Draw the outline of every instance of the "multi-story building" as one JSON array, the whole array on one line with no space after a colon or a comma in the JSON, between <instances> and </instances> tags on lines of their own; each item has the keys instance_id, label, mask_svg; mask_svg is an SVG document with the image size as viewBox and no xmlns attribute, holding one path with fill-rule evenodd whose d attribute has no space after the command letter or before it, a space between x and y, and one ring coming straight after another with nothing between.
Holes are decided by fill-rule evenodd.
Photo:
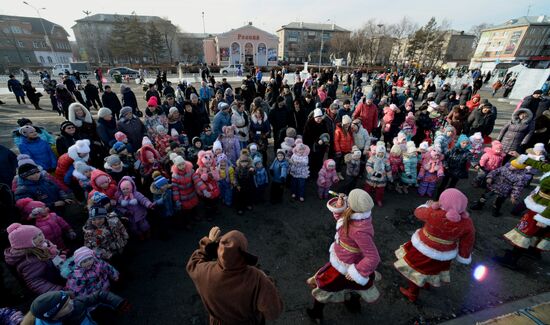
<instances>
[{"instance_id":1,"label":"multi-story building","mask_svg":"<svg viewBox=\"0 0 550 325\"><path fill-rule=\"evenodd\" d=\"M20 68L30 68L51 67L58 63L67 63L72 61L72 53L68 38L68 34L62 26L41 18L0 15L0 71L4 72Z\"/></svg>"},{"instance_id":2,"label":"multi-story building","mask_svg":"<svg viewBox=\"0 0 550 325\"><path fill-rule=\"evenodd\" d=\"M70 28L73 29L77 43L80 49L80 57L84 60L97 63L98 62L125 62L126 57L114 55L110 48L110 43L115 24L122 21L127 22L135 20L145 28L148 23L154 22L161 34L168 34L172 46L170 50L164 48L164 51L171 51L171 59L176 62L179 58L179 50L177 45L177 27L169 21L157 16L128 15L110 14L105 14L99 13L76 20L76 24ZM149 62L152 58L146 53L142 53L141 62ZM163 56L163 60L170 60L170 55ZM143 40L146 44L146 36L143 32Z\"/></svg>"},{"instance_id":3,"label":"multi-story building","mask_svg":"<svg viewBox=\"0 0 550 325\"><path fill-rule=\"evenodd\" d=\"M470 63L470 68L473 69L479 68L484 72L492 70L496 68L505 68L519 64L524 64L530 67L543 68L550 66L550 17L542 15L540 16L525 16L509 20L503 24L482 30L478 44Z\"/></svg>"},{"instance_id":4,"label":"multi-story building","mask_svg":"<svg viewBox=\"0 0 550 325\"><path fill-rule=\"evenodd\" d=\"M322 63L328 63L330 54L329 43L332 38L338 36L349 38L352 32L334 24L304 23L306 22L292 22L284 25L276 31L279 38L279 60L286 61L292 63L301 63L307 61L318 62L319 58L321 39L322 38L324 50L322 54Z\"/></svg>"}]
</instances>

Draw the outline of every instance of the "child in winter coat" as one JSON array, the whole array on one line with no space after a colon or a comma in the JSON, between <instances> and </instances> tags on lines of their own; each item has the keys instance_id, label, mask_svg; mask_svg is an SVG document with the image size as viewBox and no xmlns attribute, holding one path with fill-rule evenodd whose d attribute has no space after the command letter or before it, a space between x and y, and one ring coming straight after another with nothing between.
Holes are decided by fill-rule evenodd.
<instances>
[{"instance_id":1,"label":"child in winter coat","mask_svg":"<svg viewBox=\"0 0 550 325\"><path fill-rule=\"evenodd\" d=\"M93 250L96 256L105 260L109 260L113 257L122 253L127 243L129 237L126 229L114 212L109 212L104 206L110 205L110 201L107 196L97 192L98 198L93 199L97 205L92 206L89 211L89 217L83 227L84 241L84 245Z\"/></svg>"},{"instance_id":2,"label":"child in winter coat","mask_svg":"<svg viewBox=\"0 0 550 325\"><path fill-rule=\"evenodd\" d=\"M396 105L395 104L391 104L391 105L384 107L383 110L384 115L382 121L383 119L383 131L386 135L387 134L389 133L391 129L391 125L395 117L395 113L398 109Z\"/></svg>"},{"instance_id":3,"label":"child in winter coat","mask_svg":"<svg viewBox=\"0 0 550 325\"><path fill-rule=\"evenodd\" d=\"M433 146L427 153L423 155L421 162L421 166L418 175L418 179L420 182L418 190L419 195L422 196L427 195L428 197L432 197L437 184L438 180L444 176L444 163L443 165L444 156L441 151L440 147Z\"/></svg>"},{"instance_id":4,"label":"child in winter coat","mask_svg":"<svg viewBox=\"0 0 550 325\"><path fill-rule=\"evenodd\" d=\"M413 141L407 141L407 151L403 155L403 166L404 170L400 175L400 179L402 187L401 189L404 193L408 193L408 187L417 185L417 168L419 160L417 154L417 150Z\"/></svg>"},{"instance_id":5,"label":"child in winter coat","mask_svg":"<svg viewBox=\"0 0 550 325\"><path fill-rule=\"evenodd\" d=\"M228 160L226 155L222 153L216 159L216 168L219 175L218 185L220 190L220 194L223 203L227 206L231 206L233 202L233 189L236 185L235 170L230 161Z\"/></svg>"},{"instance_id":6,"label":"child in winter coat","mask_svg":"<svg viewBox=\"0 0 550 325\"><path fill-rule=\"evenodd\" d=\"M155 204L142 194L138 192L134 181L129 177L125 175L119 183L117 188L116 197L119 209L124 215L128 217L130 224L130 229L132 233L142 240L150 236L150 226L146 218L148 209L154 208Z\"/></svg>"},{"instance_id":7,"label":"child in winter coat","mask_svg":"<svg viewBox=\"0 0 550 325\"><path fill-rule=\"evenodd\" d=\"M470 139L465 135L461 133L453 149L449 151L444 160L445 170L445 175L439 188L439 193L440 193L447 188L454 188L460 179L467 179L471 158L472 160L472 154L470 151Z\"/></svg>"},{"instance_id":8,"label":"child in winter coat","mask_svg":"<svg viewBox=\"0 0 550 325\"><path fill-rule=\"evenodd\" d=\"M261 154L253 158L253 164L255 169L254 178L255 193L255 197L257 201L262 202L265 189L269 183L269 180L267 172L262 162L262 158Z\"/></svg>"},{"instance_id":9,"label":"child in winter coat","mask_svg":"<svg viewBox=\"0 0 550 325\"><path fill-rule=\"evenodd\" d=\"M130 169L124 165L122 161L118 155L111 155L107 157L106 156L104 166L105 171L111 176L113 180L117 183L125 176L132 176Z\"/></svg>"},{"instance_id":10,"label":"child in winter coat","mask_svg":"<svg viewBox=\"0 0 550 325\"><path fill-rule=\"evenodd\" d=\"M110 287L110 281L118 281L119 273L113 266L96 256L90 248L84 246L74 251L74 268L67 279L66 290L73 292L77 296L87 296L96 294L102 292L108 292Z\"/></svg>"},{"instance_id":11,"label":"child in winter coat","mask_svg":"<svg viewBox=\"0 0 550 325\"><path fill-rule=\"evenodd\" d=\"M212 131L211 127L208 125L204 126L204 131L200 134L200 138L203 145L206 150L212 150L214 142L217 140L216 136Z\"/></svg>"},{"instance_id":12,"label":"child in winter coat","mask_svg":"<svg viewBox=\"0 0 550 325\"><path fill-rule=\"evenodd\" d=\"M252 210L252 199L254 187L254 177L255 170L252 164L252 160L247 156L241 155L237 162L236 172L236 187L235 200L237 212L240 216L244 213L244 209Z\"/></svg>"},{"instance_id":13,"label":"child in winter coat","mask_svg":"<svg viewBox=\"0 0 550 325\"><path fill-rule=\"evenodd\" d=\"M302 143L302 139L297 139L295 142L295 146L293 150L293 154L290 160L290 174L292 175L291 186L292 194L292 198L296 198L300 200L300 202L304 202L305 190L305 184L306 180L309 176L309 161L308 157L310 150L308 146Z\"/></svg>"},{"instance_id":14,"label":"child in winter coat","mask_svg":"<svg viewBox=\"0 0 550 325\"><path fill-rule=\"evenodd\" d=\"M194 209L199 203L198 197L195 191L195 188L193 180L194 171L191 162L185 161L183 157L175 153L171 153L170 158L173 162L171 169L172 176L171 180L172 188L173 201L176 214L180 215L180 219L187 222L191 221L182 219L187 219L189 215L194 215Z\"/></svg>"},{"instance_id":15,"label":"child in winter coat","mask_svg":"<svg viewBox=\"0 0 550 325\"><path fill-rule=\"evenodd\" d=\"M19 129L19 133L23 136L22 140L18 147L20 153L29 155L34 161L46 171L50 172L56 169L57 163L57 159L50 146L50 144L41 138L34 127L29 125L25 125Z\"/></svg>"},{"instance_id":16,"label":"child in winter coat","mask_svg":"<svg viewBox=\"0 0 550 325\"><path fill-rule=\"evenodd\" d=\"M239 140L235 135L235 126L223 126L222 129L223 133L220 137L220 141L222 145L223 151L231 162L234 164L239 157L240 149L241 149Z\"/></svg>"},{"instance_id":17,"label":"child in winter coat","mask_svg":"<svg viewBox=\"0 0 550 325\"><path fill-rule=\"evenodd\" d=\"M174 214L174 210L172 198L172 192L171 188L172 186L168 180L158 172L153 172L153 181L150 187L150 191L153 195L153 199L157 208L158 206L157 212L164 218L171 218Z\"/></svg>"},{"instance_id":18,"label":"child in winter coat","mask_svg":"<svg viewBox=\"0 0 550 325\"><path fill-rule=\"evenodd\" d=\"M112 155L118 155L121 160L123 163L125 168L126 168L133 173L135 169L136 161L136 160L133 154L129 152L127 145L126 145L122 142L116 142L110 150L109 153Z\"/></svg>"},{"instance_id":19,"label":"child in winter coat","mask_svg":"<svg viewBox=\"0 0 550 325\"><path fill-rule=\"evenodd\" d=\"M140 173L143 184L145 188L148 188L152 182L152 176L153 172L158 171L165 176L163 168L161 161L161 157L158 151L149 143L147 143L148 139L145 141L146 137L144 137L144 145L140 148L139 152L140 168Z\"/></svg>"},{"instance_id":20,"label":"child in winter coat","mask_svg":"<svg viewBox=\"0 0 550 325\"><path fill-rule=\"evenodd\" d=\"M116 132L114 136L116 141L119 142L123 143L126 147L129 153L133 153L139 148L133 148L131 144L129 142L128 138L124 132L119 131L117 132Z\"/></svg>"},{"instance_id":21,"label":"child in winter coat","mask_svg":"<svg viewBox=\"0 0 550 325\"><path fill-rule=\"evenodd\" d=\"M262 154L262 153L258 151L258 146L254 143L252 143L248 145L249 156L253 161L258 157L261 159L263 159ZM262 164L263 162L263 160L261 160Z\"/></svg>"},{"instance_id":22,"label":"child in winter coat","mask_svg":"<svg viewBox=\"0 0 550 325\"><path fill-rule=\"evenodd\" d=\"M318 190L318 195L321 200L328 199L329 196L328 193L331 187L339 182L339 178L336 171L336 162L332 159L328 159L323 162L323 166L320 170L318 174L317 182Z\"/></svg>"},{"instance_id":23,"label":"child in winter coat","mask_svg":"<svg viewBox=\"0 0 550 325\"><path fill-rule=\"evenodd\" d=\"M441 131L439 131L435 138L434 143L435 146L439 146L443 155L447 155L451 147L453 141L456 134L455 130L453 126L447 126Z\"/></svg>"},{"instance_id":24,"label":"child in winter coat","mask_svg":"<svg viewBox=\"0 0 550 325\"><path fill-rule=\"evenodd\" d=\"M504 159L506 155L503 151L502 144L497 140L493 140L490 148L485 148L484 153L481 157L479 163L475 168L477 170L477 174L474 181L474 187L485 187L485 178L488 173L502 166Z\"/></svg>"},{"instance_id":25,"label":"child in winter coat","mask_svg":"<svg viewBox=\"0 0 550 325\"><path fill-rule=\"evenodd\" d=\"M404 131L399 131L397 135L393 140L393 145L397 145L400 147L401 151L401 152L405 152L406 150L407 137Z\"/></svg>"},{"instance_id":26,"label":"child in winter coat","mask_svg":"<svg viewBox=\"0 0 550 325\"><path fill-rule=\"evenodd\" d=\"M270 167L270 172L272 176L271 188L270 195L270 200L272 204L278 203L282 203L282 198L284 191L284 186L288 173L289 166L287 161L285 158L285 153L282 149L278 149L275 158ZM335 162L334 164L334 171L335 169Z\"/></svg>"},{"instance_id":27,"label":"child in winter coat","mask_svg":"<svg viewBox=\"0 0 550 325\"><path fill-rule=\"evenodd\" d=\"M24 198L17 201L16 205L20 210L27 220L34 220L34 225L41 230L45 238L57 246L58 249L65 251L67 247L62 236L66 235L68 239L73 240L76 238L76 234L69 224L62 218L55 213L50 211L44 203L39 201L35 201L30 198Z\"/></svg>"},{"instance_id":28,"label":"child in winter coat","mask_svg":"<svg viewBox=\"0 0 550 325\"><path fill-rule=\"evenodd\" d=\"M91 172L96 169L88 165L82 161L76 161L74 164L73 177L78 180L80 186L84 191L84 197L88 197L89 192L92 190L91 181Z\"/></svg>"},{"instance_id":29,"label":"child in winter coat","mask_svg":"<svg viewBox=\"0 0 550 325\"><path fill-rule=\"evenodd\" d=\"M187 161L191 162L192 163L194 168L198 168L197 162L198 158L198 154L203 148L202 140L198 137L194 137L192 140L192 145L187 149L187 153L186 157Z\"/></svg>"},{"instance_id":30,"label":"child in winter coat","mask_svg":"<svg viewBox=\"0 0 550 325\"><path fill-rule=\"evenodd\" d=\"M220 193L218 185L219 175L216 169L216 161L212 152L213 151L199 151L198 156L198 167L193 176L193 180L197 194L203 201L206 211L206 217L208 221L212 220L215 214L217 207L217 203Z\"/></svg>"},{"instance_id":31,"label":"child in winter coat","mask_svg":"<svg viewBox=\"0 0 550 325\"><path fill-rule=\"evenodd\" d=\"M116 200L117 183L113 179L113 178L106 173L98 169L94 169L91 174L91 185L93 189L88 196L88 200L90 200L96 192L102 193L109 197L112 201Z\"/></svg>"},{"instance_id":32,"label":"child in winter coat","mask_svg":"<svg viewBox=\"0 0 550 325\"><path fill-rule=\"evenodd\" d=\"M483 138L481 132L476 132L471 136L469 137L471 145L470 151L472 154L472 159L471 163L474 167L478 165L481 157L481 154L483 150Z\"/></svg>"},{"instance_id":33,"label":"child in winter coat","mask_svg":"<svg viewBox=\"0 0 550 325\"><path fill-rule=\"evenodd\" d=\"M357 180L359 177L361 166L361 158L362 154L360 150L355 146L352 147L352 152L348 154L344 157L344 161L346 165L346 174L343 187L342 188L343 193L348 193L356 187Z\"/></svg>"},{"instance_id":34,"label":"child in winter coat","mask_svg":"<svg viewBox=\"0 0 550 325\"><path fill-rule=\"evenodd\" d=\"M412 112L409 112L406 117L400 128L405 133L407 141L411 141L412 137L416 135L417 128L414 115Z\"/></svg>"},{"instance_id":35,"label":"child in winter coat","mask_svg":"<svg viewBox=\"0 0 550 325\"><path fill-rule=\"evenodd\" d=\"M543 143L536 143L533 148L530 148L526 150L526 155L527 153L528 158L532 159L536 161L546 161L546 151Z\"/></svg>"},{"instance_id":36,"label":"child in winter coat","mask_svg":"<svg viewBox=\"0 0 550 325\"><path fill-rule=\"evenodd\" d=\"M169 148L169 145L172 140L171 136L166 132L168 132L166 128L162 125L157 125L156 129L157 133L154 139L155 145L156 150L160 153L161 157L166 155Z\"/></svg>"},{"instance_id":37,"label":"child in winter coat","mask_svg":"<svg viewBox=\"0 0 550 325\"><path fill-rule=\"evenodd\" d=\"M388 159L384 142L379 141L375 146L371 146L371 150L373 153L367 161L366 167L367 175L365 186L365 191L366 191L375 197L376 202L381 208L384 195L384 190L387 183L393 181L390 163Z\"/></svg>"},{"instance_id":38,"label":"child in winter coat","mask_svg":"<svg viewBox=\"0 0 550 325\"><path fill-rule=\"evenodd\" d=\"M486 180L487 184L487 189L480 199L474 203L471 207L472 210L481 210L487 201L495 194L496 198L493 207L492 215L497 218L500 214L500 210L506 198L510 197L512 204L516 205L525 186L528 184L532 177L525 165L521 164L515 160L512 160L511 162L490 172L487 176Z\"/></svg>"},{"instance_id":39,"label":"child in winter coat","mask_svg":"<svg viewBox=\"0 0 550 325\"><path fill-rule=\"evenodd\" d=\"M400 145L394 144L390 150L389 159L390 164L392 172L392 178L395 182L395 189L399 194L403 193L401 184L399 183L400 175L404 170L404 167L402 153Z\"/></svg>"},{"instance_id":40,"label":"child in winter coat","mask_svg":"<svg viewBox=\"0 0 550 325\"><path fill-rule=\"evenodd\" d=\"M285 137L284 141L281 144L281 149L285 152L285 156L288 161L290 159L292 155L292 151L295 146L295 139L291 137Z\"/></svg>"},{"instance_id":41,"label":"child in winter coat","mask_svg":"<svg viewBox=\"0 0 550 325\"><path fill-rule=\"evenodd\" d=\"M216 140L213 145L212 151L214 155L215 158L219 156L219 155L223 153L223 149L222 144L219 140Z\"/></svg>"}]
</instances>

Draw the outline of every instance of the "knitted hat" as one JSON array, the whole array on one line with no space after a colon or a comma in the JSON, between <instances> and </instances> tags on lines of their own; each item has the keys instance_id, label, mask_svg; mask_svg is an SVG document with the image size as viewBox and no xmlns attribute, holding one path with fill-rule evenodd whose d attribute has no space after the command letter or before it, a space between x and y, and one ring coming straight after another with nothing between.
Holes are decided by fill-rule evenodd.
<instances>
[{"instance_id":1,"label":"knitted hat","mask_svg":"<svg viewBox=\"0 0 550 325\"><path fill-rule=\"evenodd\" d=\"M533 148L534 151L538 151L545 152L545 147L543 143L536 143Z\"/></svg>"},{"instance_id":2,"label":"knitted hat","mask_svg":"<svg viewBox=\"0 0 550 325\"><path fill-rule=\"evenodd\" d=\"M352 158L355 159L360 159L362 154L360 150L354 150L352 154Z\"/></svg>"},{"instance_id":3,"label":"knitted hat","mask_svg":"<svg viewBox=\"0 0 550 325\"><path fill-rule=\"evenodd\" d=\"M27 177L40 172L40 170L36 165L27 163L20 166L19 165L18 171L18 175L23 178L27 178Z\"/></svg>"},{"instance_id":4,"label":"knitted hat","mask_svg":"<svg viewBox=\"0 0 550 325\"><path fill-rule=\"evenodd\" d=\"M95 258L94 252L89 248L85 246L83 246L76 250L75 251L73 255L75 264L79 266L80 266L81 262L89 258Z\"/></svg>"},{"instance_id":5,"label":"knitted hat","mask_svg":"<svg viewBox=\"0 0 550 325\"><path fill-rule=\"evenodd\" d=\"M103 107L101 108L100 108L97 114L98 118L103 118L109 115L112 115L112 111L109 108Z\"/></svg>"},{"instance_id":6,"label":"knitted hat","mask_svg":"<svg viewBox=\"0 0 550 325\"><path fill-rule=\"evenodd\" d=\"M475 133L471 136L470 137L470 141L478 140L477 141L484 139L483 138L481 132L477 132Z\"/></svg>"},{"instance_id":7,"label":"knitted hat","mask_svg":"<svg viewBox=\"0 0 550 325\"><path fill-rule=\"evenodd\" d=\"M152 141L148 138L150 137L144 136L142 140L142 146L146 146L147 145L152 146Z\"/></svg>"},{"instance_id":8,"label":"knitted hat","mask_svg":"<svg viewBox=\"0 0 550 325\"><path fill-rule=\"evenodd\" d=\"M256 166L256 164L261 163L262 163L262 159L261 156L258 156L254 157L253 161L253 165Z\"/></svg>"},{"instance_id":9,"label":"knitted hat","mask_svg":"<svg viewBox=\"0 0 550 325\"><path fill-rule=\"evenodd\" d=\"M36 132L36 130L33 126L29 125L26 125L19 128L19 133L24 136L27 137L28 137L28 135L34 132Z\"/></svg>"},{"instance_id":10,"label":"knitted hat","mask_svg":"<svg viewBox=\"0 0 550 325\"><path fill-rule=\"evenodd\" d=\"M228 104L224 102L220 102L218 105L218 109L219 111L226 110L230 107L229 106Z\"/></svg>"},{"instance_id":11,"label":"knitted hat","mask_svg":"<svg viewBox=\"0 0 550 325\"><path fill-rule=\"evenodd\" d=\"M7 229L8 236L11 248L18 249L30 248L34 247L33 238L43 232L38 228L31 225L23 225L19 223L12 223Z\"/></svg>"},{"instance_id":12,"label":"knitted hat","mask_svg":"<svg viewBox=\"0 0 550 325\"><path fill-rule=\"evenodd\" d=\"M461 220L461 218L468 218L468 215L466 211L468 204L468 199L462 192L457 189L453 188L449 188L441 193L440 198L438 202L440 206L446 213L446 218L453 222L457 222Z\"/></svg>"},{"instance_id":13,"label":"knitted hat","mask_svg":"<svg viewBox=\"0 0 550 325\"><path fill-rule=\"evenodd\" d=\"M171 114L171 115L176 113L180 113L179 112L177 108L178 107L171 107L169 110L169 114Z\"/></svg>"},{"instance_id":14,"label":"knitted hat","mask_svg":"<svg viewBox=\"0 0 550 325\"><path fill-rule=\"evenodd\" d=\"M110 183L111 179L106 175L102 174L98 176L97 176L94 181L97 186L101 186L106 183Z\"/></svg>"},{"instance_id":15,"label":"knitted hat","mask_svg":"<svg viewBox=\"0 0 550 325\"><path fill-rule=\"evenodd\" d=\"M288 127L285 132L286 137L290 137L295 138L297 136L297 132L296 129L292 128L293 127Z\"/></svg>"},{"instance_id":16,"label":"knitted hat","mask_svg":"<svg viewBox=\"0 0 550 325\"><path fill-rule=\"evenodd\" d=\"M285 156L285 151L282 149L278 149L276 153L276 155L283 154L281 155Z\"/></svg>"},{"instance_id":17,"label":"knitted hat","mask_svg":"<svg viewBox=\"0 0 550 325\"><path fill-rule=\"evenodd\" d=\"M152 96L152 98L151 96L147 102L147 106L152 107L156 107L158 105L158 101L156 97L154 96Z\"/></svg>"},{"instance_id":18,"label":"knitted hat","mask_svg":"<svg viewBox=\"0 0 550 325\"><path fill-rule=\"evenodd\" d=\"M118 141L113 145L113 150L118 154L127 149L126 145L122 142Z\"/></svg>"},{"instance_id":19,"label":"knitted hat","mask_svg":"<svg viewBox=\"0 0 550 325\"><path fill-rule=\"evenodd\" d=\"M18 209L22 212L25 217L27 217L31 218L35 215L36 215L39 210L39 209L43 209L47 206L46 205L45 203L39 201L35 201L30 198L24 198L17 200L16 205Z\"/></svg>"},{"instance_id":20,"label":"knitted hat","mask_svg":"<svg viewBox=\"0 0 550 325\"><path fill-rule=\"evenodd\" d=\"M314 108L314 112L313 117L316 118L314 117L319 117L323 116L323 113L321 109L320 108L316 108L315 110Z\"/></svg>"},{"instance_id":21,"label":"knitted hat","mask_svg":"<svg viewBox=\"0 0 550 325\"><path fill-rule=\"evenodd\" d=\"M133 108L128 106L123 107L120 111L120 116L123 117L127 114L129 113L133 113Z\"/></svg>"},{"instance_id":22,"label":"knitted hat","mask_svg":"<svg viewBox=\"0 0 550 325\"><path fill-rule=\"evenodd\" d=\"M103 193L97 191L93 193L92 199L95 205L99 205L102 207L107 204L110 203L110 198L106 195ZM91 214L91 209L90 212Z\"/></svg>"},{"instance_id":23,"label":"knitted hat","mask_svg":"<svg viewBox=\"0 0 550 325\"><path fill-rule=\"evenodd\" d=\"M18 119L17 122L18 126L21 127L29 124L32 125L32 121L30 119L26 118L20 118L22 119Z\"/></svg>"},{"instance_id":24,"label":"knitted hat","mask_svg":"<svg viewBox=\"0 0 550 325\"><path fill-rule=\"evenodd\" d=\"M324 144L328 144L330 141L330 137L328 133L324 133L319 136L319 140L323 141Z\"/></svg>"},{"instance_id":25,"label":"knitted hat","mask_svg":"<svg viewBox=\"0 0 550 325\"><path fill-rule=\"evenodd\" d=\"M29 164L34 165L38 167L38 166L30 156L26 154L20 154L17 156L18 166L19 167L25 164Z\"/></svg>"},{"instance_id":26,"label":"knitted hat","mask_svg":"<svg viewBox=\"0 0 550 325\"><path fill-rule=\"evenodd\" d=\"M168 184L170 184L169 183L168 179L167 179L159 173L158 175L153 174L154 178L153 179L154 186L159 189Z\"/></svg>"},{"instance_id":27,"label":"knitted hat","mask_svg":"<svg viewBox=\"0 0 550 325\"><path fill-rule=\"evenodd\" d=\"M256 144L255 143L251 143L253 144L250 144L249 149L251 151L256 151L258 148Z\"/></svg>"},{"instance_id":28,"label":"knitted hat","mask_svg":"<svg viewBox=\"0 0 550 325\"><path fill-rule=\"evenodd\" d=\"M502 152L503 148L502 143L500 141L496 140L494 140L493 142L492 140L491 146L493 150L497 151Z\"/></svg>"},{"instance_id":29,"label":"knitted hat","mask_svg":"<svg viewBox=\"0 0 550 325\"><path fill-rule=\"evenodd\" d=\"M126 133L125 135L123 132L119 131L117 132L116 132L114 136L117 141L122 142L127 139Z\"/></svg>"},{"instance_id":30,"label":"knitted hat","mask_svg":"<svg viewBox=\"0 0 550 325\"><path fill-rule=\"evenodd\" d=\"M74 123L70 121L65 121L61 123L60 127L60 131L62 131L62 132L69 126L71 126L76 127Z\"/></svg>"},{"instance_id":31,"label":"knitted hat","mask_svg":"<svg viewBox=\"0 0 550 325\"><path fill-rule=\"evenodd\" d=\"M373 201L370 195L365 191L361 189L354 189L349 193L347 201L350 208L355 212L361 213L371 211L374 205Z\"/></svg>"},{"instance_id":32,"label":"knitted hat","mask_svg":"<svg viewBox=\"0 0 550 325\"><path fill-rule=\"evenodd\" d=\"M347 125L351 124L352 120L351 119L348 115L343 115L342 119L342 123L343 125Z\"/></svg>"},{"instance_id":33,"label":"knitted hat","mask_svg":"<svg viewBox=\"0 0 550 325\"><path fill-rule=\"evenodd\" d=\"M386 148L384 142L379 141L376 145L376 153L384 153L386 152Z\"/></svg>"},{"instance_id":34,"label":"knitted hat","mask_svg":"<svg viewBox=\"0 0 550 325\"><path fill-rule=\"evenodd\" d=\"M213 144L213 146L212 151L214 152L219 149L220 150L222 150L222 145L220 141L218 140L216 140Z\"/></svg>"},{"instance_id":35,"label":"knitted hat","mask_svg":"<svg viewBox=\"0 0 550 325\"><path fill-rule=\"evenodd\" d=\"M74 167L76 171L82 174L86 173L85 172L93 170L93 168L82 161L77 161L74 163Z\"/></svg>"},{"instance_id":36,"label":"knitted hat","mask_svg":"<svg viewBox=\"0 0 550 325\"><path fill-rule=\"evenodd\" d=\"M466 150L467 148L468 150L471 146L471 143L469 137L464 134L461 134L458 138L455 144L455 147L461 147L461 143L466 142L467 142Z\"/></svg>"},{"instance_id":37,"label":"knitted hat","mask_svg":"<svg viewBox=\"0 0 550 325\"><path fill-rule=\"evenodd\" d=\"M37 297L33 302L30 308L31 313L38 319L45 321L54 321L55 317L64 306L69 298L69 294L64 291L49 291Z\"/></svg>"},{"instance_id":38,"label":"knitted hat","mask_svg":"<svg viewBox=\"0 0 550 325\"><path fill-rule=\"evenodd\" d=\"M117 164L121 164L122 162L119 156L117 155L111 155L107 157L106 156L105 161L108 166L112 166Z\"/></svg>"},{"instance_id":39,"label":"knitted hat","mask_svg":"<svg viewBox=\"0 0 550 325\"><path fill-rule=\"evenodd\" d=\"M83 139L85 140L77 140L74 145L76 148L76 152L80 154L86 154L90 152L90 141L87 139Z\"/></svg>"},{"instance_id":40,"label":"knitted hat","mask_svg":"<svg viewBox=\"0 0 550 325\"><path fill-rule=\"evenodd\" d=\"M185 161L183 157L175 153L171 153L170 155L170 159L176 166L181 164L185 163Z\"/></svg>"}]
</instances>

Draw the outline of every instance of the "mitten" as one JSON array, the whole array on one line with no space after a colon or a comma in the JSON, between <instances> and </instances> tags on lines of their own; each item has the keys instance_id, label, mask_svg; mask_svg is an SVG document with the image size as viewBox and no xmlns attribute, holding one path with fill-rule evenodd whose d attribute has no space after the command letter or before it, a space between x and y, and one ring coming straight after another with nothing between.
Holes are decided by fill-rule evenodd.
<instances>
[{"instance_id":1,"label":"mitten","mask_svg":"<svg viewBox=\"0 0 550 325\"><path fill-rule=\"evenodd\" d=\"M203 196L207 198L210 198L211 196L211 195L208 191L204 190L203 191Z\"/></svg>"}]
</instances>

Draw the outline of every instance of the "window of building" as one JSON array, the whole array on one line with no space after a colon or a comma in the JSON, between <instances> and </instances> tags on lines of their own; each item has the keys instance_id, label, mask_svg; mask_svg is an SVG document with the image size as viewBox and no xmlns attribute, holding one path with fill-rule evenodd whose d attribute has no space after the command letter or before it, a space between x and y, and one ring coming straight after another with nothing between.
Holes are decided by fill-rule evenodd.
<instances>
[{"instance_id":1,"label":"window of building","mask_svg":"<svg viewBox=\"0 0 550 325\"><path fill-rule=\"evenodd\" d=\"M31 57L29 56L25 56L25 60L27 63L31 63Z\"/></svg>"},{"instance_id":2,"label":"window of building","mask_svg":"<svg viewBox=\"0 0 550 325\"><path fill-rule=\"evenodd\" d=\"M10 63L10 59L8 55L6 55L4 56L4 60L6 63Z\"/></svg>"},{"instance_id":3,"label":"window of building","mask_svg":"<svg viewBox=\"0 0 550 325\"><path fill-rule=\"evenodd\" d=\"M11 30L13 33L20 34L22 33L22 29L18 26L11 26Z\"/></svg>"},{"instance_id":4,"label":"window of building","mask_svg":"<svg viewBox=\"0 0 550 325\"><path fill-rule=\"evenodd\" d=\"M42 64L46 63L45 62L45 60L43 56L40 56L39 59Z\"/></svg>"},{"instance_id":5,"label":"window of building","mask_svg":"<svg viewBox=\"0 0 550 325\"><path fill-rule=\"evenodd\" d=\"M17 41L17 46L20 47L24 47L24 43L21 41Z\"/></svg>"},{"instance_id":6,"label":"window of building","mask_svg":"<svg viewBox=\"0 0 550 325\"><path fill-rule=\"evenodd\" d=\"M42 46L41 41L33 41L33 48L41 48Z\"/></svg>"},{"instance_id":7,"label":"window of building","mask_svg":"<svg viewBox=\"0 0 550 325\"><path fill-rule=\"evenodd\" d=\"M53 63L53 61L51 57L49 56L47 57L48 63Z\"/></svg>"}]
</instances>

